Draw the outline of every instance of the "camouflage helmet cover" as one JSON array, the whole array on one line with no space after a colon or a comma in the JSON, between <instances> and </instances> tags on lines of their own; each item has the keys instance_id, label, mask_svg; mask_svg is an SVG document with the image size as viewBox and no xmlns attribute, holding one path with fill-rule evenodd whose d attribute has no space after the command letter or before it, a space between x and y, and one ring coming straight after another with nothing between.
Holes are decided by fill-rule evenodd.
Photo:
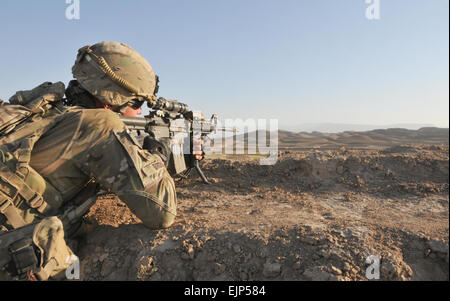
<instances>
[{"instance_id":1,"label":"camouflage helmet cover","mask_svg":"<svg viewBox=\"0 0 450 301\"><path fill-rule=\"evenodd\" d=\"M148 101L153 102L156 98L154 94L156 86L156 79L154 71L146 59L129 46L123 43L111 42L106 41L90 46L86 46L78 50L77 58L72 70L73 75L83 88L102 102L109 105L122 106L134 103L136 99L140 101Z\"/></svg>"}]
</instances>

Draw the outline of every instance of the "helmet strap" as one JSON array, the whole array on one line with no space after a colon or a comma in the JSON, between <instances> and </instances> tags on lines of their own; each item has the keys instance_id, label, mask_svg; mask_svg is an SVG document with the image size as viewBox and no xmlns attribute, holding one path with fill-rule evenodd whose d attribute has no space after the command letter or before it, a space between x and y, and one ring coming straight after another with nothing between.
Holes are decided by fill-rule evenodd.
<instances>
[{"instance_id":1,"label":"helmet strap","mask_svg":"<svg viewBox=\"0 0 450 301\"><path fill-rule=\"evenodd\" d=\"M100 68L100 70L108 76L111 80L137 97L141 97L145 98L148 102L152 103L156 101L156 95L144 95L140 94L137 88L133 85L115 73L102 56L97 56L89 46L84 49L85 53L84 56L88 62L92 62L94 60Z\"/></svg>"}]
</instances>

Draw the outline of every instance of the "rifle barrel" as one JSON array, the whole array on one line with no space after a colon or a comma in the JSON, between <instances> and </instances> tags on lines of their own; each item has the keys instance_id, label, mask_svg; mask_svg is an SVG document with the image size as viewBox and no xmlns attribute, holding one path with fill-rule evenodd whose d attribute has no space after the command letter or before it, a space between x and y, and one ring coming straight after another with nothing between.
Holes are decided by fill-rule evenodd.
<instances>
[{"instance_id":1,"label":"rifle barrel","mask_svg":"<svg viewBox=\"0 0 450 301\"><path fill-rule=\"evenodd\" d=\"M146 124L149 122L145 119L147 118L132 117L128 117L120 116L121 119L125 124L128 128L136 130L145 130L146 126Z\"/></svg>"}]
</instances>

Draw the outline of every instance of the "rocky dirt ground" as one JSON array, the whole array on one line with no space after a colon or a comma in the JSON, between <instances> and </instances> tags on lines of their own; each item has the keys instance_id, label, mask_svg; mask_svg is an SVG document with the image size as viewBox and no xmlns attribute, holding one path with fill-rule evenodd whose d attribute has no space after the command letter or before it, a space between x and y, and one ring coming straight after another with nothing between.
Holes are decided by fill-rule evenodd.
<instances>
[{"instance_id":1,"label":"rocky dirt ground","mask_svg":"<svg viewBox=\"0 0 450 301\"><path fill-rule=\"evenodd\" d=\"M403 145L380 150L364 151L341 149L333 151L310 150L301 152L281 151L277 163L272 166L261 166L253 156L211 157L203 161L204 173L213 181L214 185L203 185L197 176L177 182L178 200L178 216L174 225L168 229L155 231L147 230L119 199L100 198L86 217L92 231L80 242L77 254L81 260L81 280L366 280L367 256L376 255L381 261L380 280L449 280L449 150L447 146Z\"/></svg>"}]
</instances>

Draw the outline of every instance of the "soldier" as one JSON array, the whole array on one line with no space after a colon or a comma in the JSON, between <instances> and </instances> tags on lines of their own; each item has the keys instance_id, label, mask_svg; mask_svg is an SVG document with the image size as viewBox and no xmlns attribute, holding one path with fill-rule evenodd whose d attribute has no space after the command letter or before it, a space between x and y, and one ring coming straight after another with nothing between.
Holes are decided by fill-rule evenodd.
<instances>
[{"instance_id":1,"label":"soldier","mask_svg":"<svg viewBox=\"0 0 450 301\"><path fill-rule=\"evenodd\" d=\"M139 113L142 102L156 100L157 79L149 63L131 47L114 42L102 42L91 46L80 48L72 72L75 80L70 83L65 93L70 107L61 105L58 101L62 83L51 84L47 83L31 91L17 93L10 100L10 104L0 104L0 186L0 279L34 279L45 280L49 278L62 279L65 269L72 263L69 259L73 253L66 243L66 239L83 231L81 216L92 203L86 204L86 200L92 200L100 189L115 193L148 228L157 229L169 227L174 221L176 214L176 194L173 180L170 176L161 157L142 148L128 132L118 115L133 116ZM19 124L11 122L15 115L8 112L25 103L26 97L35 99L26 105L34 115ZM3 246L1 232L12 235L14 242ZM39 90L42 97L27 97ZM20 229L32 229L22 233Z\"/></svg>"}]
</instances>

